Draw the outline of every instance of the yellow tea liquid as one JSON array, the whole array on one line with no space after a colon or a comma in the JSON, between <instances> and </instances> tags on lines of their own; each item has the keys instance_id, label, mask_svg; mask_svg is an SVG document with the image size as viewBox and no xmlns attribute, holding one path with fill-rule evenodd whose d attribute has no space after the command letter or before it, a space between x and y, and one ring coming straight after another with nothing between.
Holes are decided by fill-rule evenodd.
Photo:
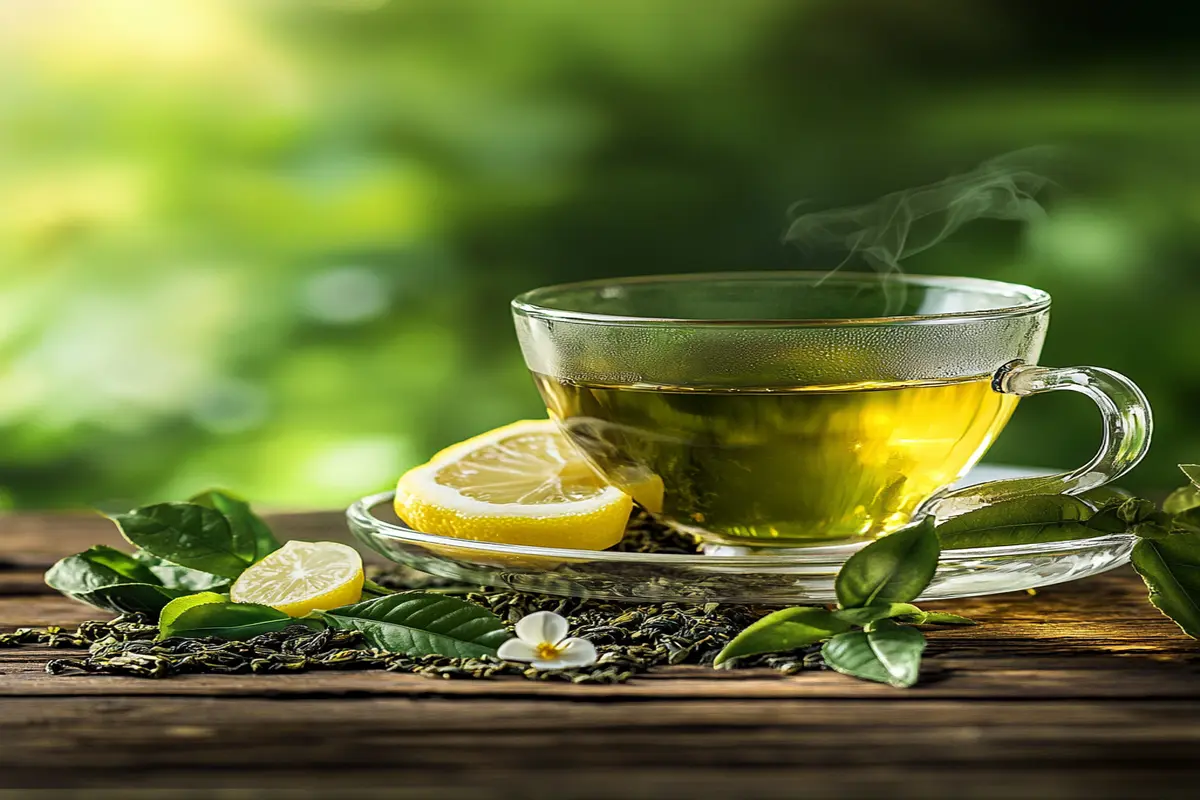
<instances>
[{"instance_id":1,"label":"yellow tea liquid","mask_svg":"<svg viewBox=\"0 0 1200 800\"><path fill-rule=\"evenodd\" d=\"M878 536L904 526L921 503L965 473L983 455L1014 410L1018 398L991 390L990 376L941 382L859 385L836 387L704 389L665 386L580 384L536 374L537 383L551 414L564 423L572 438L611 481L629 488L657 475L665 486L662 515L666 521L731 538L804 542Z\"/></svg>"}]
</instances>

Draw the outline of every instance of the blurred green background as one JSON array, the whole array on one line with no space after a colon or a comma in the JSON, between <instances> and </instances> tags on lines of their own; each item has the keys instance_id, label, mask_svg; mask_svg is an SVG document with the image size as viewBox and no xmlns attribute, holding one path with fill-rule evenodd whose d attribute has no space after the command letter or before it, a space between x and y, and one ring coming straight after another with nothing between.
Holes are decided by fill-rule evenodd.
<instances>
[{"instance_id":1,"label":"blurred green background","mask_svg":"<svg viewBox=\"0 0 1200 800\"><path fill-rule=\"evenodd\" d=\"M517 349L506 302L521 290L560 280L641 273L798 267L801 254L780 242L790 204L843 205L944 177L1006 150L1051 143L1068 155L1047 220L1025 229L980 222L905 265L909 271L983 276L1038 285L1057 299L1045 364L1098 364L1126 372L1144 387L1157 413L1157 441L1147 461L1123 482L1133 490L1158 491L1180 483L1174 463L1200 460L1200 356L1195 309L1200 308L1200 62L1194 32L1154 5L1018 0L656 0L455 2L451 0L171 0L5 0L0 15L0 503L17 507L119 506L183 496L217 483L273 507L332 507L392 484L399 473L449 442L542 410ZM1097 412L1084 398L1058 395L1024 403L989 460L1071 466L1091 456L1100 433Z\"/></svg>"}]
</instances>

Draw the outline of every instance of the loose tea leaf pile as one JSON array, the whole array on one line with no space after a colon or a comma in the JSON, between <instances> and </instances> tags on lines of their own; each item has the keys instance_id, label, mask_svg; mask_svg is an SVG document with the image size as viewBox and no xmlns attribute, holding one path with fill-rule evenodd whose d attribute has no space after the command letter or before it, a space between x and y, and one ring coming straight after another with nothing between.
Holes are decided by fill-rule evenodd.
<instances>
[{"instance_id":1,"label":"loose tea leaf pile","mask_svg":"<svg viewBox=\"0 0 1200 800\"><path fill-rule=\"evenodd\" d=\"M491 657L410 656L367 648L361 632L331 629L316 632L301 624L241 641L226 641L214 638L173 638L157 641L158 628L145 614L126 614L109 622L85 621L76 631L23 629L0 636L0 647L39 644L67 648L89 648L85 657L55 659L46 665L51 674L78 672L157 678L186 674L264 674L323 670L378 669L446 679L521 676L533 680L557 680L578 683L620 683L658 666L678 664L711 664L717 654L746 626L763 615L766 611L743 606L684 606L669 604L632 606L604 602L553 598L510 592L468 593L467 598L512 621L538 610L554 611L565 616L574 632L594 642L600 655L595 665L584 669L544 672ZM817 647L811 647L792 653L764 656L742 665L771 667L787 674L821 667Z\"/></svg>"},{"instance_id":2,"label":"loose tea leaf pile","mask_svg":"<svg viewBox=\"0 0 1200 800\"><path fill-rule=\"evenodd\" d=\"M622 552L686 555L700 554L702 550L700 538L692 534L674 529L659 522L641 508L636 508L629 522L624 537L612 550Z\"/></svg>"}]
</instances>

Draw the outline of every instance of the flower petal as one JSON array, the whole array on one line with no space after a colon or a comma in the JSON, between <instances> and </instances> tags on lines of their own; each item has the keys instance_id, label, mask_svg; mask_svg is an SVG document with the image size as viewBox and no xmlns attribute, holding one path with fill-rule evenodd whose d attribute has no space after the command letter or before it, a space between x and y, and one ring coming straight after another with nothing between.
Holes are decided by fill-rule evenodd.
<instances>
[{"instance_id":1,"label":"flower petal","mask_svg":"<svg viewBox=\"0 0 1200 800\"><path fill-rule=\"evenodd\" d=\"M557 668L567 669L591 666L597 661L597 651L593 644L587 639L572 637L560 643L559 647L560 651L557 661Z\"/></svg>"},{"instance_id":2,"label":"flower petal","mask_svg":"<svg viewBox=\"0 0 1200 800\"><path fill-rule=\"evenodd\" d=\"M512 638L503 643L498 649L497 655L500 659L508 661L533 662L539 658L536 647L517 638Z\"/></svg>"},{"instance_id":3,"label":"flower petal","mask_svg":"<svg viewBox=\"0 0 1200 800\"><path fill-rule=\"evenodd\" d=\"M565 618L552 612L542 611L525 616L515 624L515 635L522 641L535 647L543 643L556 644L562 640L568 633L569 627Z\"/></svg>"}]
</instances>

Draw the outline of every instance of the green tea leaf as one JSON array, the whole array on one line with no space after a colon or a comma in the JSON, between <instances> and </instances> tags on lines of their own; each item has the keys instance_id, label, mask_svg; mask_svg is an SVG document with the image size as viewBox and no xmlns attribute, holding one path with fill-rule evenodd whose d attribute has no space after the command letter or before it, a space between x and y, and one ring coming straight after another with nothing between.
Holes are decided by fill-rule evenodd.
<instances>
[{"instance_id":1,"label":"green tea leaf","mask_svg":"<svg viewBox=\"0 0 1200 800\"><path fill-rule=\"evenodd\" d=\"M908 603L883 603L860 608L839 609L833 613L837 618L855 626L863 626L882 619L913 616L925 613L916 606Z\"/></svg>"},{"instance_id":2,"label":"green tea leaf","mask_svg":"<svg viewBox=\"0 0 1200 800\"><path fill-rule=\"evenodd\" d=\"M1137 498L1131 498L1116 506L1116 512L1119 517L1131 525L1141 522L1154 519L1159 515L1158 507L1149 500Z\"/></svg>"},{"instance_id":3,"label":"green tea leaf","mask_svg":"<svg viewBox=\"0 0 1200 800\"><path fill-rule=\"evenodd\" d=\"M364 598L380 597L395 594L395 590L389 589L369 579L365 579L364 582L362 592Z\"/></svg>"},{"instance_id":4,"label":"green tea leaf","mask_svg":"<svg viewBox=\"0 0 1200 800\"><path fill-rule=\"evenodd\" d=\"M223 490L213 489L192 497L190 502L217 510L225 516L229 523L236 553L253 564L282 546L265 522L253 512L247 502Z\"/></svg>"},{"instance_id":5,"label":"green tea leaf","mask_svg":"<svg viewBox=\"0 0 1200 800\"><path fill-rule=\"evenodd\" d=\"M169 589L156 585L140 583L122 583L97 588L85 593L73 593L62 591L65 595L89 605L118 614L133 613L143 613L153 617L170 601L181 595L181 591Z\"/></svg>"},{"instance_id":6,"label":"green tea leaf","mask_svg":"<svg viewBox=\"0 0 1200 800\"><path fill-rule=\"evenodd\" d=\"M907 602L913 600L928 586L936 570L939 554L939 545L932 518L928 518L920 524L897 531L873 542L852 555L844 564L836 577L835 588L838 600L843 608L858 608L881 604Z\"/></svg>"},{"instance_id":7,"label":"green tea leaf","mask_svg":"<svg viewBox=\"0 0 1200 800\"><path fill-rule=\"evenodd\" d=\"M1152 539L1162 539L1174 534L1175 521L1168 515L1164 515L1164 520L1149 520L1134 524L1130 529L1130 533L1141 538Z\"/></svg>"},{"instance_id":8,"label":"green tea leaf","mask_svg":"<svg viewBox=\"0 0 1200 800\"><path fill-rule=\"evenodd\" d=\"M97 545L90 548L79 555L85 558L90 563L104 566L126 578L131 582L154 584L161 583L152 570L138 560L136 553L132 556L108 546L102 545Z\"/></svg>"},{"instance_id":9,"label":"green tea leaf","mask_svg":"<svg viewBox=\"0 0 1200 800\"><path fill-rule=\"evenodd\" d=\"M1172 516L1160 511L1155 504L1147 500L1131 497L1121 501L1110 503L1096 511L1085 523L1086 527L1104 533L1130 533L1148 538L1158 538L1169 534L1172 526Z\"/></svg>"},{"instance_id":10,"label":"green tea leaf","mask_svg":"<svg viewBox=\"0 0 1200 800\"><path fill-rule=\"evenodd\" d=\"M173 599L187 593L158 585L151 574L147 580L137 562L112 548L98 545L82 553L61 559L46 572L45 581L50 587L75 600L119 614L137 612L157 615L162 608Z\"/></svg>"},{"instance_id":11,"label":"green tea leaf","mask_svg":"<svg viewBox=\"0 0 1200 800\"><path fill-rule=\"evenodd\" d=\"M510 638L510 634L497 616L481 606L451 597L423 592L407 592L389 595L318 613L331 627L362 631L368 642L375 648L416 656L434 654L455 657L475 657L483 655L495 655L499 645Z\"/></svg>"},{"instance_id":12,"label":"green tea leaf","mask_svg":"<svg viewBox=\"0 0 1200 800\"><path fill-rule=\"evenodd\" d=\"M1125 533L1129 531L1131 524L1121 518L1117 504L1098 509L1083 525L1092 532L1092 535Z\"/></svg>"},{"instance_id":13,"label":"green tea leaf","mask_svg":"<svg viewBox=\"0 0 1200 800\"><path fill-rule=\"evenodd\" d=\"M160 613L158 621L160 629L159 638L168 638L161 632L169 628L182 613L196 606L213 603L229 603L229 596L213 592L202 592L177 598L166 605Z\"/></svg>"},{"instance_id":14,"label":"green tea leaf","mask_svg":"<svg viewBox=\"0 0 1200 800\"><path fill-rule=\"evenodd\" d=\"M189 503L165 503L144 507L113 517L125 538L135 545L158 557L179 565L231 579L236 578L251 562L239 554L229 522L221 512L201 505Z\"/></svg>"},{"instance_id":15,"label":"green tea leaf","mask_svg":"<svg viewBox=\"0 0 1200 800\"><path fill-rule=\"evenodd\" d=\"M1117 505L1134 496L1128 492L1111 485L1104 485L1084 492L1076 496L1097 508L1109 505Z\"/></svg>"},{"instance_id":16,"label":"green tea leaf","mask_svg":"<svg viewBox=\"0 0 1200 800\"><path fill-rule=\"evenodd\" d=\"M921 656L926 644L924 637L916 628L899 625L888 620L882 620L874 624L872 630L843 633L833 637L822 647L822 657L829 667L841 673L859 678L888 684L900 688L912 686L918 681Z\"/></svg>"},{"instance_id":17,"label":"green tea leaf","mask_svg":"<svg viewBox=\"0 0 1200 800\"><path fill-rule=\"evenodd\" d=\"M1161 539L1141 539L1134 545L1131 560L1135 569L1142 577L1150 591L1149 601L1163 613L1176 622L1185 633L1194 638L1200 638L1200 533L1180 533Z\"/></svg>"},{"instance_id":18,"label":"green tea leaf","mask_svg":"<svg viewBox=\"0 0 1200 800\"><path fill-rule=\"evenodd\" d=\"M319 626L319 622L294 618L269 606L245 603L235 603L222 598L221 602L202 603L183 610L166 624L160 626L159 639L175 637L192 638L214 637L227 640L245 640L261 634L281 630L293 624L306 624L314 627Z\"/></svg>"},{"instance_id":19,"label":"green tea leaf","mask_svg":"<svg viewBox=\"0 0 1200 800\"><path fill-rule=\"evenodd\" d=\"M971 511L937 525L937 535L941 542L941 547L946 550L1061 541L1094 537L1098 532L1083 524L1093 516L1092 508L1077 498L1063 495L1038 495L1003 501Z\"/></svg>"},{"instance_id":20,"label":"green tea leaf","mask_svg":"<svg viewBox=\"0 0 1200 800\"><path fill-rule=\"evenodd\" d=\"M1196 507L1187 509L1175 514L1171 520L1171 526L1174 531L1185 533L1200 533L1200 507Z\"/></svg>"},{"instance_id":21,"label":"green tea leaf","mask_svg":"<svg viewBox=\"0 0 1200 800\"><path fill-rule=\"evenodd\" d=\"M714 667L719 666L730 659L765 653L785 652L810 645L850 629L851 623L824 608L803 606L783 609L766 616L747 627L725 646L713 662Z\"/></svg>"},{"instance_id":22,"label":"green tea leaf","mask_svg":"<svg viewBox=\"0 0 1200 800\"><path fill-rule=\"evenodd\" d=\"M902 617L901 621L917 625L943 625L966 626L975 626L980 624L973 620L953 613L936 612L922 612L911 617Z\"/></svg>"},{"instance_id":23,"label":"green tea leaf","mask_svg":"<svg viewBox=\"0 0 1200 800\"><path fill-rule=\"evenodd\" d=\"M180 566L138 548L132 557L147 568L156 580L168 588L196 592L226 589L231 583L230 579L209 573Z\"/></svg>"},{"instance_id":24,"label":"green tea leaf","mask_svg":"<svg viewBox=\"0 0 1200 800\"><path fill-rule=\"evenodd\" d=\"M1179 466L1182 472L1185 474L1195 487L1200 488L1200 465L1190 464L1183 464Z\"/></svg>"},{"instance_id":25,"label":"green tea leaf","mask_svg":"<svg viewBox=\"0 0 1200 800\"><path fill-rule=\"evenodd\" d=\"M1200 489L1193 485L1189 485L1175 490L1166 499L1163 504L1163 511L1169 514L1176 515L1200 506Z\"/></svg>"}]
</instances>

